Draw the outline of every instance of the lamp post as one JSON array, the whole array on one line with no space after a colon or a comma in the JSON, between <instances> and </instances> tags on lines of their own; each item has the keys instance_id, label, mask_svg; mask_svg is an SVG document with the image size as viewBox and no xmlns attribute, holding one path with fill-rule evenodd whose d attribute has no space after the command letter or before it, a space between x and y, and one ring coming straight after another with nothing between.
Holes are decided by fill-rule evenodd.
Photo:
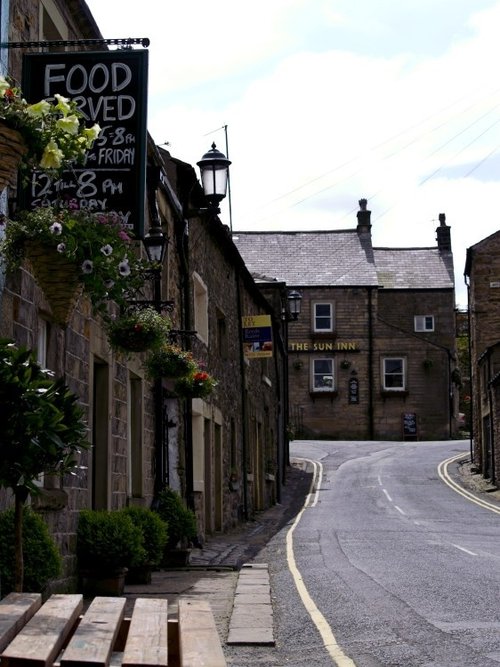
<instances>
[{"instance_id":1,"label":"lamp post","mask_svg":"<svg viewBox=\"0 0 500 667\"><path fill-rule=\"evenodd\" d=\"M215 143L212 143L211 149L205 154L197 164L200 169L201 178L203 190L209 206L208 211L215 214L220 213L219 205L220 201L226 197L228 180L228 168L231 162L224 154L217 149Z\"/></svg>"}]
</instances>

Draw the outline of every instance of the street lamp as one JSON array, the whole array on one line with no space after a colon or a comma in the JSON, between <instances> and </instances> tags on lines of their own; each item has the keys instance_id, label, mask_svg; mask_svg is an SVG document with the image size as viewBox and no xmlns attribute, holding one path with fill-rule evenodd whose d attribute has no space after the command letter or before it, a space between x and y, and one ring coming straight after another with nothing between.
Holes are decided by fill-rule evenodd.
<instances>
[{"instance_id":1,"label":"street lamp","mask_svg":"<svg viewBox=\"0 0 500 667\"><path fill-rule=\"evenodd\" d=\"M228 168L231 163L222 152L217 149L215 143L212 143L211 149L205 154L197 164L200 170L202 185L205 196L209 204L209 210L215 213L220 213L219 205L220 201L226 197L228 178Z\"/></svg>"},{"instance_id":2,"label":"street lamp","mask_svg":"<svg viewBox=\"0 0 500 667\"><path fill-rule=\"evenodd\" d=\"M290 315L292 320L296 321L300 315L301 309L301 304L302 296L299 292L295 290L289 291L287 296L289 308Z\"/></svg>"}]
</instances>

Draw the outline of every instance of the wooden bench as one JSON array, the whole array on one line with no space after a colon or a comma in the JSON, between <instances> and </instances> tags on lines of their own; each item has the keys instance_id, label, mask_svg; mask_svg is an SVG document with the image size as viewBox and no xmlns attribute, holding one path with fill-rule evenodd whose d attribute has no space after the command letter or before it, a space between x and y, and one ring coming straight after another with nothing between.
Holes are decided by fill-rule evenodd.
<instances>
[{"instance_id":1,"label":"wooden bench","mask_svg":"<svg viewBox=\"0 0 500 667\"><path fill-rule=\"evenodd\" d=\"M226 663L209 603L204 600L179 600L178 618L168 620L168 600L157 598L138 598L135 602L131 618L125 618L125 598L96 597L82 616L83 600L82 595L53 595L41 606L41 596L33 594L11 594L0 602L0 667L72 667L88 665L94 667L111 665L129 667L226 667Z\"/></svg>"}]
</instances>

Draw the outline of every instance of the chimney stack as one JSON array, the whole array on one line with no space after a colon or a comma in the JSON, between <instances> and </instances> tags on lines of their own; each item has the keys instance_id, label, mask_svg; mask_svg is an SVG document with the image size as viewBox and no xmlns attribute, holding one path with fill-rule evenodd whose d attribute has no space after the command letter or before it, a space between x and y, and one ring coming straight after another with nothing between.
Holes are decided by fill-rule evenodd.
<instances>
[{"instance_id":1,"label":"chimney stack","mask_svg":"<svg viewBox=\"0 0 500 667\"><path fill-rule=\"evenodd\" d=\"M358 203L359 203L360 209L357 213L357 218L358 222L357 229L358 233L371 233L371 211L367 210L367 199L360 199Z\"/></svg>"},{"instance_id":2,"label":"chimney stack","mask_svg":"<svg viewBox=\"0 0 500 667\"><path fill-rule=\"evenodd\" d=\"M446 225L446 217L444 213L439 214L440 225L436 230L436 238L438 245L438 250L441 252L452 252L451 241L450 226Z\"/></svg>"}]
</instances>

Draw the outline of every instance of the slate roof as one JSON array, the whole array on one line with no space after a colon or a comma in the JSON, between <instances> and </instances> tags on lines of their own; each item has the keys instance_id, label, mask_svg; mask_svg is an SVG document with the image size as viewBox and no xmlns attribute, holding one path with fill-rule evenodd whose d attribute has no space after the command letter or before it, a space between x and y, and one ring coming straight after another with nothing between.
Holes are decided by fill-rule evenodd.
<instances>
[{"instance_id":1,"label":"slate roof","mask_svg":"<svg viewBox=\"0 0 500 667\"><path fill-rule=\"evenodd\" d=\"M356 230L342 231L292 232L234 232L233 239L247 267L252 274L269 276L281 282L297 286L374 286L378 284L369 234L358 234Z\"/></svg>"},{"instance_id":2,"label":"slate roof","mask_svg":"<svg viewBox=\"0 0 500 667\"><path fill-rule=\"evenodd\" d=\"M265 276L289 285L306 287L329 286L337 287L358 286L376 286L388 289L432 289L441 288L452 289L454 285L452 252L439 252L438 247L428 248L372 248L370 235L353 230L300 232L234 232L233 240L249 271L255 276Z\"/></svg>"},{"instance_id":3,"label":"slate roof","mask_svg":"<svg viewBox=\"0 0 500 667\"><path fill-rule=\"evenodd\" d=\"M454 285L453 258L451 252L440 252L437 247L431 248L373 248L377 273L380 287L388 289L434 289L439 288L452 289Z\"/></svg>"}]
</instances>

